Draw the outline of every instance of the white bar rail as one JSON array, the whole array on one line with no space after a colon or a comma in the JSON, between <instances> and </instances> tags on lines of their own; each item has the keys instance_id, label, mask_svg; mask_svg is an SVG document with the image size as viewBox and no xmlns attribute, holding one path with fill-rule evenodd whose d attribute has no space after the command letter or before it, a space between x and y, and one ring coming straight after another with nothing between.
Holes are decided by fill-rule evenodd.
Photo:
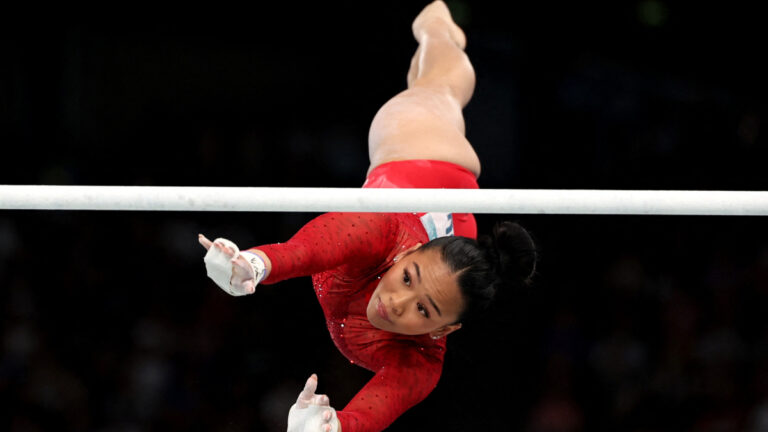
<instances>
[{"instance_id":1,"label":"white bar rail","mask_svg":"<svg viewBox=\"0 0 768 432\"><path fill-rule=\"evenodd\" d=\"M695 215L768 216L768 191L693 191L625 190L447 189L390 189L322 188L197 187L98 186L0 185L0 210L99 210L122 211L218 211L273 212L438 212L514 214L602 214L625 215Z\"/></svg>"}]
</instances>

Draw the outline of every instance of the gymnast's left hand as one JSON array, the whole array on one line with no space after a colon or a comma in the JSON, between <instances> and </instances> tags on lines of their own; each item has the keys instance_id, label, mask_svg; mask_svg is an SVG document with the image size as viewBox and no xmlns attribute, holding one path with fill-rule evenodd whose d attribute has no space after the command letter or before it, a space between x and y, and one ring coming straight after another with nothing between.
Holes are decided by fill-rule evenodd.
<instances>
[{"instance_id":1,"label":"gymnast's left hand","mask_svg":"<svg viewBox=\"0 0 768 432\"><path fill-rule=\"evenodd\" d=\"M304 388L297 398L297 402L290 408L288 419L288 432L341 432L341 427L334 408L330 406L328 396L314 394L317 387L317 375L313 374L307 381Z\"/></svg>"}]
</instances>

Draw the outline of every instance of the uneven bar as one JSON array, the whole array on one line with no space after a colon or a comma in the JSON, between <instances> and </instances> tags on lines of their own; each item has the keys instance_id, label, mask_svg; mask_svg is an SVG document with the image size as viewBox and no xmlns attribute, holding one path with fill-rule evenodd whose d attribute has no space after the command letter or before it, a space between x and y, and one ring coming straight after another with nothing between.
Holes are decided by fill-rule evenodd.
<instances>
[{"instance_id":1,"label":"uneven bar","mask_svg":"<svg viewBox=\"0 0 768 432\"><path fill-rule=\"evenodd\" d=\"M93 186L0 185L0 210L89 210L122 211L309 212L462 212L497 214L602 214L625 215L699 215L768 216L768 191L686 191L664 190L597 190L473 189L402 189L202 187Z\"/></svg>"}]
</instances>

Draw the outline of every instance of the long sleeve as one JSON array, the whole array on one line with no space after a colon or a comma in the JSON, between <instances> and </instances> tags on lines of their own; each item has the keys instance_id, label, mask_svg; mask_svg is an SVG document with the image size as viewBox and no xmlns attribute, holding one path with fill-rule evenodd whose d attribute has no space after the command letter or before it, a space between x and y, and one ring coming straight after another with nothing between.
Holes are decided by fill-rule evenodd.
<instances>
[{"instance_id":1,"label":"long sleeve","mask_svg":"<svg viewBox=\"0 0 768 432\"><path fill-rule=\"evenodd\" d=\"M288 242L255 247L268 255L272 265L271 272L263 283L270 284L290 278L315 274L347 264L359 270L375 266L386 258L396 244L399 233L396 215L385 213L325 213L305 224Z\"/></svg>"},{"instance_id":2,"label":"long sleeve","mask_svg":"<svg viewBox=\"0 0 768 432\"><path fill-rule=\"evenodd\" d=\"M263 283L272 284L288 278L312 275L316 293L324 312L331 337L338 348L351 362L375 372L374 376L338 414L343 432L367 432L383 430L405 412L426 398L436 386L442 371L444 341L436 342L425 336L404 336L374 328L366 318L366 305L377 284L377 276L389 268L395 255L418 243L426 243L428 238L419 218L411 214L367 213L328 213L315 218L303 227L287 242L256 247L268 256L272 264L270 273Z\"/></svg>"},{"instance_id":3,"label":"long sleeve","mask_svg":"<svg viewBox=\"0 0 768 432\"><path fill-rule=\"evenodd\" d=\"M380 368L375 375L356 395L343 410L337 413L343 432L370 432L383 430L394 422L400 415L426 398L436 386L442 371L442 360L421 355L419 347L412 346L401 350L384 352L386 359L385 366Z\"/></svg>"}]
</instances>

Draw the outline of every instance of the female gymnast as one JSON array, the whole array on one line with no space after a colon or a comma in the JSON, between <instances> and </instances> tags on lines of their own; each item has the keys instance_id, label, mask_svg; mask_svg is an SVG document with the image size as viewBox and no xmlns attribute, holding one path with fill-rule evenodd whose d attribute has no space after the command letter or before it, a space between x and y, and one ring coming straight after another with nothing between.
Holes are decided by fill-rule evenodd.
<instances>
[{"instance_id":1,"label":"female gymnast","mask_svg":"<svg viewBox=\"0 0 768 432\"><path fill-rule=\"evenodd\" d=\"M509 221L496 226L492 236L483 236L478 243L475 220L472 214L448 214L326 213L306 224L287 242L256 247L242 252L230 241L222 238L212 242L200 234L199 241L208 250L205 260L208 276L231 295L252 294L259 283L268 284L310 274L334 344L352 362L372 371L376 374L340 412L333 409L327 396L315 394L318 378L312 374L289 413L288 431L380 431L427 396L436 386L442 370L447 336L484 310L497 290L528 283L537 263L534 243L525 229ZM370 167L363 188L476 188L481 162L465 137L462 110L472 96L475 83L474 70L465 53L466 38L442 1L435 1L424 8L411 25L418 45L407 75L408 88L383 105L373 119L369 134Z\"/></svg>"}]
</instances>

